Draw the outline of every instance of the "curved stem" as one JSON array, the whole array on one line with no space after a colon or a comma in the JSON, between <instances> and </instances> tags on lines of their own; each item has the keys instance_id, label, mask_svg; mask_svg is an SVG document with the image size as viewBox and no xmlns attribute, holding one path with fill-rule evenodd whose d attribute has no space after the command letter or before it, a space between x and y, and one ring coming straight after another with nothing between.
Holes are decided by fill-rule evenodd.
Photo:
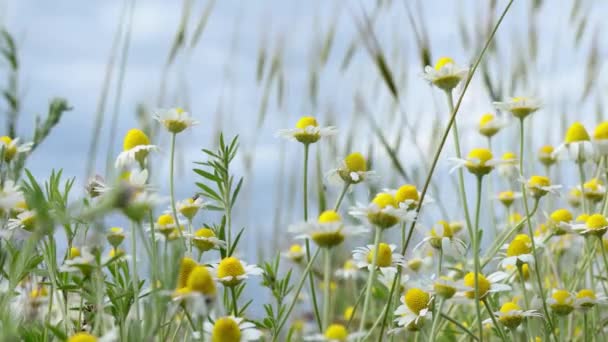
<instances>
[{"instance_id":1,"label":"curved stem","mask_svg":"<svg viewBox=\"0 0 608 342\"><path fill-rule=\"evenodd\" d=\"M331 292L331 248L325 248L324 251L325 256L324 265L324 296L323 300L324 302L323 323L322 327L326 330L329 325L330 313L331 302L330 298Z\"/></svg>"},{"instance_id":2,"label":"curved stem","mask_svg":"<svg viewBox=\"0 0 608 342\"><path fill-rule=\"evenodd\" d=\"M337 212L341 204L346 193L350 186L350 183L345 182L345 183L341 192L334 207L334 211L336 211Z\"/></svg>"},{"instance_id":3,"label":"curved stem","mask_svg":"<svg viewBox=\"0 0 608 342\"><path fill-rule=\"evenodd\" d=\"M492 309L487 299L488 298L485 298L482 300L487 310L496 329L499 333L500 337L503 341L507 341L508 340L504 334L504 331L497 321Z\"/></svg>"},{"instance_id":4,"label":"curved stem","mask_svg":"<svg viewBox=\"0 0 608 342\"><path fill-rule=\"evenodd\" d=\"M475 228L474 235L471 237L473 242L474 270L474 288L476 313L478 318L479 338L480 342L483 342L483 325L480 306L479 277L481 271L480 268L479 252L480 246L480 235L479 224L482 189L482 183L483 177L478 175L477 180L477 192L475 216ZM491 312L490 315L494 315Z\"/></svg>"},{"instance_id":5,"label":"curved stem","mask_svg":"<svg viewBox=\"0 0 608 342\"><path fill-rule=\"evenodd\" d=\"M580 181L581 193L582 194L581 198L583 213L587 214L591 214L586 210L588 209L587 204L585 193L585 189L584 185L585 181L584 164L583 166L584 162L581 155L582 153L580 148L579 150L579 156L576 162L578 169Z\"/></svg>"},{"instance_id":6,"label":"curved stem","mask_svg":"<svg viewBox=\"0 0 608 342\"><path fill-rule=\"evenodd\" d=\"M171 137L170 165L170 198L172 211L174 218L175 224L177 228L180 238L184 244L184 248L186 246L184 238L183 233L179 224L177 212L175 203L174 188L174 167L175 151L176 133L173 133ZM228 232L228 250L230 247L230 232Z\"/></svg>"},{"instance_id":7,"label":"curved stem","mask_svg":"<svg viewBox=\"0 0 608 342\"><path fill-rule=\"evenodd\" d=\"M363 306L363 309L361 313L361 319L359 327L359 334L363 332L365 325L366 317L368 312L371 295L371 291L373 286L378 256L378 248L380 240L382 233L382 229L376 227L375 233L372 262L368 277L366 288L366 293Z\"/></svg>"},{"instance_id":8,"label":"curved stem","mask_svg":"<svg viewBox=\"0 0 608 342\"><path fill-rule=\"evenodd\" d=\"M432 341L436 341L435 336L437 327L440 320L440 318L445 299L442 297L439 302L438 309L438 311L433 314L433 321L431 331L429 337L431 342Z\"/></svg>"},{"instance_id":9,"label":"curved stem","mask_svg":"<svg viewBox=\"0 0 608 342\"><path fill-rule=\"evenodd\" d=\"M137 265L137 250L136 246L137 246L136 240L135 227L133 223L131 225L131 237L132 269L133 275L132 273L133 292L136 318L139 322L140 318L139 295L139 283Z\"/></svg>"}]
</instances>

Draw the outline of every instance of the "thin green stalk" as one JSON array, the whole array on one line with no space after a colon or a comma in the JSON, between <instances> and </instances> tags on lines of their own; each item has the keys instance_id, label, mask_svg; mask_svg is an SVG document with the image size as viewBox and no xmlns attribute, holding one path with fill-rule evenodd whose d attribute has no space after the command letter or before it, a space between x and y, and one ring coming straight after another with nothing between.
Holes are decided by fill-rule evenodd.
<instances>
[{"instance_id":1,"label":"thin green stalk","mask_svg":"<svg viewBox=\"0 0 608 342\"><path fill-rule=\"evenodd\" d=\"M578 169L580 181L581 192L582 196L581 201L582 203L583 213L587 214L591 214L586 210L588 209L587 204L585 193L584 183L585 183L584 161L582 156L581 155L582 153L579 148L579 155L576 161L576 162Z\"/></svg>"},{"instance_id":2,"label":"thin green stalk","mask_svg":"<svg viewBox=\"0 0 608 342\"><path fill-rule=\"evenodd\" d=\"M588 331L588 321L587 312L585 312L583 313L584 333L584 341L587 342L589 341L589 335L590 335Z\"/></svg>"},{"instance_id":3,"label":"thin green stalk","mask_svg":"<svg viewBox=\"0 0 608 342\"><path fill-rule=\"evenodd\" d=\"M137 245L136 240L135 227L133 223L131 225L131 249L132 257L131 255L132 265L132 273L133 271L132 279L133 289L134 293L133 294L134 298L135 312L137 321L140 321L141 317L140 318L139 295L139 283L137 265Z\"/></svg>"},{"instance_id":4,"label":"thin green stalk","mask_svg":"<svg viewBox=\"0 0 608 342\"><path fill-rule=\"evenodd\" d=\"M450 322L459 328L473 339L477 341L479 341L478 337L466 327L461 323L456 320L445 314L441 313L441 317L446 320Z\"/></svg>"},{"instance_id":5,"label":"thin green stalk","mask_svg":"<svg viewBox=\"0 0 608 342\"><path fill-rule=\"evenodd\" d=\"M508 340L504 334L504 331L500 325L496 320L493 310L490 305L486 297L482 300L496 329L499 333L501 339L506 342Z\"/></svg>"},{"instance_id":6,"label":"thin green stalk","mask_svg":"<svg viewBox=\"0 0 608 342\"><path fill-rule=\"evenodd\" d=\"M474 285L475 303L476 313L478 318L479 338L480 342L483 342L483 327L480 304L479 279L480 271L480 264L479 255L480 243L479 239L480 235L479 223L482 191L482 184L483 176L477 176L477 191L475 215L475 231L473 236L471 236L473 242L474 270Z\"/></svg>"},{"instance_id":7,"label":"thin green stalk","mask_svg":"<svg viewBox=\"0 0 608 342\"><path fill-rule=\"evenodd\" d=\"M485 43L473 66L470 70L466 79L461 93L452 112L435 153L427 176L422 190L418 206L416 208L416 214L419 214L423 202L430 184L440 156L457 115L464 96L481 61L492 41L499 27L509 10L514 0L510 0L501 14L498 20ZM387 318L391 307L391 303L398 279L400 279L402 268L398 266L398 271L394 280L391 286L391 290L389 294L387 308L384 312L383 325L382 323L379 339L382 339L384 330L387 322ZM417 220L411 223L406 242L402 247L401 254L405 254L415 228Z\"/></svg>"},{"instance_id":8,"label":"thin green stalk","mask_svg":"<svg viewBox=\"0 0 608 342\"><path fill-rule=\"evenodd\" d=\"M238 311L238 299L236 293L235 287L233 286L229 289L231 289L231 294L233 305L233 313L235 317L237 317L239 316Z\"/></svg>"},{"instance_id":9,"label":"thin green stalk","mask_svg":"<svg viewBox=\"0 0 608 342\"><path fill-rule=\"evenodd\" d=\"M305 144L304 147L304 159L303 182L303 197L304 217L304 221L308 220L308 170L309 148L309 144Z\"/></svg>"},{"instance_id":10,"label":"thin green stalk","mask_svg":"<svg viewBox=\"0 0 608 342\"><path fill-rule=\"evenodd\" d=\"M526 310L530 310L530 303L529 298L525 284L525 280L523 270L523 265L521 266L518 265L517 267L519 278L521 282L523 296ZM527 321L526 323L525 323L528 336L528 338L532 338L532 333L530 327L530 326Z\"/></svg>"},{"instance_id":11,"label":"thin green stalk","mask_svg":"<svg viewBox=\"0 0 608 342\"><path fill-rule=\"evenodd\" d=\"M366 288L366 293L364 301L363 309L361 313L361 319L358 332L361 333L363 332L365 325L366 317L368 313L369 305L371 297L371 292L375 276L378 256L378 247L380 243L380 239L382 234L382 229L377 227L375 229L375 233L372 262L368 277Z\"/></svg>"},{"instance_id":12,"label":"thin green stalk","mask_svg":"<svg viewBox=\"0 0 608 342\"><path fill-rule=\"evenodd\" d=\"M598 238L601 251L605 269L606 273L607 276L608 274L608 259L606 253L606 249L603 242L601 235L600 237L598 237ZM594 249L595 251L595 248Z\"/></svg>"},{"instance_id":13,"label":"thin green stalk","mask_svg":"<svg viewBox=\"0 0 608 342\"><path fill-rule=\"evenodd\" d=\"M175 151L176 133L172 133L171 138L170 164L170 198L172 211L174 218L175 224L181 240L185 248L187 248L181 228L179 225L178 217L175 203L174 188L174 167ZM230 227L228 227L227 239L228 251L230 248L230 240L231 236Z\"/></svg>"},{"instance_id":14,"label":"thin green stalk","mask_svg":"<svg viewBox=\"0 0 608 342\"><path fill-rule=\"evenodd\" d=\"M348 190L350 186L350 183L346 182L345 183L341 192L334 207L334 211L336 211L337 212L342 202L344 197Z\"/></svg>"},{"instance_id":15,"label":"thin green stalk","mask_svg":"<svg viewBox=\"0 0 608 342\"><path fill-rule=\"evenodd\" d=\"M300 293L302 289L308 274L310 273L311 268L313 264L320 252L320 249L319 248L308 262L304 270L299 282L293 295L293 298L288 308L283 316L283 320L280 322L276 331L279 333L289 317L297 302ZM273 336L273 341L276 341L279 335Z\"/></svg>"},{"instance_id":16,"label":"thin green stalk","mask_svg":"<svg viewBox=\"0 0 608 342\"><path fill-rule=\"evenodd\" d=\"M438 311L433 313L433 321L431 331L429 337L430 335L430 341L436 341L435 336L437 327L440 320L441 315L443 306L445 301L443 297L439 300Z\"/></svg>"},{"instance_id":17,"label":"thin green stalk","mask_svg":"<svg viewBox=\"0 0 608 342\"><path fill-rule=\"evenodd\" d=\"M331 248L324 248L325 259L324 262L324 297L323 302L324 300L323 324L323 329L325 329L329 326L331 302L330 298L331 292L331 285L330 287L331 279Z\"/></svg>"}]
</instances>

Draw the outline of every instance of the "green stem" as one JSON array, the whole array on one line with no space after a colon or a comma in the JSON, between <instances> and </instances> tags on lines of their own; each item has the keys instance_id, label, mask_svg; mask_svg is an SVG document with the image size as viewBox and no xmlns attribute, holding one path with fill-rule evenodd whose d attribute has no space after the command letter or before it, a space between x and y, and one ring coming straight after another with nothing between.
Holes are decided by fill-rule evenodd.
<instances>
[{"instance_id":1,"label":"green stem","mask_svg":"<svg viewBox=\"0 0 608 342\"><path fill-rule=\"evenodd\" d=\"M176 133L173 133L171 137L170 165L170 198L172 211L174 218L175 224L177 228L180 238L184 244L184 247L187 247L184 238L183 233L179 224L177 212L175 203L174 188L174 167L175 151ZM228 250L230 250L230 232L229 230L227 237Z\"/></svg>"},{"instance_id":2,"label":"green stem","mask_svg":"<svg viewBox=\"0 0 608 342\"><path fill-rule=\"evenodd\" d=\"M479 338L477 336L461 323L447 315L442 313L440 313L441 318L442 318L450 322L461 329L463 331L473 339L479 342Z\"/></svg>"},{"instance_id":3,"label":"green stem","mask_svg":"<svg viewBox=\"0 0 608 342\"><path fill-rule=\"evenodd\" d=\"M325 256L324 273L324 304L323 321L322 319L323 325L323 329L327 329L329 325L330 315L331 302L330 298L331 294L331 248L325 248L324 251Z\"/></svg>"},{"instance_id":4,"label":"green stem","mask_svg":"<svg viewBox=\"0 0 608 342\"><path fill-rule=\"evenodd\" d=\"M361 313L361 319L359 327L359 334L363 332L365 325L366 317L368 313L369 304L371 297L371 292L375 276L378 256L378 247L380 243L380 239L382 234L382 229L377 227L375 230L375 234L373 252L373 256L372 260L371 269L369 272L366 288L366 293L363 306L363 309Z\"/></svg>"},{"instance_id":5,"label":"green stem","mask_svg":"<svg viewBox=\"0 0 608 342\"><path fill-rule=\"evenodd\" d=\"M305 144L304 147L304 159L303 182L303 197L304 217L304 221L308 220L308 170L309 148L309 144Z\"/></svg>"},{"instance_id":6,"label":"green stem","mask_svg":"<svg viewBox=\"0 0 608 342\"><path fill-rule=\"evenodd\" d=\"M288 308L283 316L284 317L278 326L277 330L279 333L286 322L290 317L290 314L294 308L304 284L308 274L309 274L312 266L318 255L319 255L320 249L319 248L308 262L304 270L299 282L293 295L293 298ZM276 341L279 336L277 335L273 336L273 341Z\"/></svg>"},{"instance_id":7,"label":"green stem","mask_svg":"<svg viewBox=\"0 0 608 342\"><path fill-rule=\"evenodd\" d=\"M600 237L598 237L600 247L604 263L605 269L608 275L608 259L606 253L606 249L603 242L601 235ZM596 248L592 249L595 250L595 249Z\"/></svg>"},{"instance_id":8,"label":"green stem","mask_svg":"<svg viewBox=\"0 0 608 342\"><path fill-rule=\"evenodd\" d=\"M350 183L346 182L345 183L341 192L334 207L334 211L336 211L337 212L341 204L346 193L350 186Z\"/></svg>"},{"instance_id":9,"label":"green stem","mask_svg":"<svg viewBox=\"0 0 608 342\"><path fill-rule=\"evenodd\" d=\"M588 322L587 314L585 311L583 314L584 332L584 341L587 342L589 341Z\"/></svg>"},{"instance_id":10,"label":"green stem","mask_svg":"<svg viewBox=\"0 0 608 342\"><path fill-rule=\"evenodd\" d=\"M435 341L435 336L437 327L440 320L442 309L445 301L446 300L442 297L439 302L438 311L434 312L433 315L433 321L431 330L430 335L430 341Z\"/></svg>"},{"instance_id":11,"label":"green stem","mask_svg":"<svg viewBox=\"0 0 608 342\"><path fill-rule=\"evenodd\" d=\"M584 185L585 181L584 165L584 161L581 156L582 152L581 153L579 148L579 156L576 162L578 169L580 180L580 184L582 197L581 199L583 211L583 213L587 214L591 214L586 210L588 209L587 204Z\"/></svg>"},{"instance_id":12,"label":"green stem","mask_svg":"<svg viewBox=\"0 0 608 342\"><path fill-rule=\"evenodd\" d=\"M132 275L133 292L135 309L136 317L137 321L140 321L139 295L139 283L137 265L137 247L135 230L135 226L132 222L131 227L131 237L132 267L133 277Z\"/></svg>"},{"instance_id":13,"label":"green stem","mask_svg":"<svg viewBox=\"0 0 608 342\"><path fill-rule=\"evenodd\" d=\"M517 267L519 278L521 282L523 296L524 298L525 306L526 310L530 310L530 304L525 282L523 270L523 265L521 266L518 265ZM528 336L528 338L532 338L533 336L530 327L530 323L529 325L527 321L525 323Z\"/></svg>"},{"instance_id":14,"label":"green stem","mask_svg":"<svg viewBox=\"0 0 608 342\"><path fill-rule=\"evenodd\" d=\"M239 316L238 305L238 300L236 295L236 291L234 286L233 286L229 289L231 289L231 293L233 305L233 313L235 317L237 317Z\"/></svg>"},{"instance_id":15,"label":"green stem","mask_svg":"<svg viewBox=\"0 0 608 342\"><path fill-rule=\"evenodd\" d=\"M474 266L474 285L475 303L476 313L478 318L479 338L480 342L483 342L483 327L480 304L479 280L480 270L479 252L480 236L479 222L480 214L481 201L482 191L482 184L483 176L477 176L477 191L475 215L475 233L471 237L473 242Z\"/></svg>"}]
</instances>

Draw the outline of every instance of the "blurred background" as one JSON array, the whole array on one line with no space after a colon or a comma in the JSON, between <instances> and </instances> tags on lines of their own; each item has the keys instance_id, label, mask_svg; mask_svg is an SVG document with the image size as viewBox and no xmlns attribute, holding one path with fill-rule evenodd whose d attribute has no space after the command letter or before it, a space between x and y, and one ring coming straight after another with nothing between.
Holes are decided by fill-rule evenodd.
<instances>
[{"instance_id":1,"label":"blurred background","mask_svg":"<svg viewBox=\"0 0 608 342\"><path fill-rule=\"evenodd\" d=\"M40 179L47 179L52 169L62 169L82 190L89 175L99 174L111 180L114 176L113 161L122 148L122 137L129 128L142 127L162 150L154 159L154 183L167 195L169 137L151 118L151 112L158 107L185 107L201 124L178 136L178 199L197 193L194 182L201 179L192 172L193 162L206 159L199 150L216 146L220 131L229 137L239 134L240 148L233 173L245 179L242 196L235 210L237 226L247 227L245 253L271 255L288 245L287 225L302 219L300 196L303 146L274 137L277 130L294 126L300 115L315 115L323 125L336 125L341 133L334 139L320 142L312 149L311 202L314 213L322 209L326 201L332 204L340 189L328 186L324 174L338 165L342 156L355 151L363 152L380 178L376 184L356 186L347 203L366 202L372 193L386 187L395 188L406 182L421 186L448 116L445 96L421 78L423 67L447 55L463 67L473 63L507 1L389 1L251 1L143 0L69 1L0 0L0 24L14 42L13 48L7 34L3 35L0 85L5 93L0 109L8 121L14 116L15 135L30 141L36 116L45 117L51 97L65 97L72 107L25 165ZM605 37L608 2L576 0L552 1L535 0L514 2L465 97L459 114L463 151L488 144L475 130L481 114L495 111L491 102L514 96L537 96L544 104L543 109L532 117L528 153L531 169L543 170L531 155L543 143L559 144L567 123L580 120L591 128L604 117L608 87L605 62L607 53ZM455 155L450 142L445 148L430 194L438 202L423 213L423 224L430 225L439 218L462 219L451 198L457 198L447 159ZM496 156L517 147L517 125L510 125L493 140ZM495 179L495 190L505 190L506 185ZM12 51L18 63L11 64L8 51ZM202 221L214 221L215 216L205 216ZM275 248L261 251L270 242ZM10 131L8 122L1 131Z\"/></svg>"}]
</instances>

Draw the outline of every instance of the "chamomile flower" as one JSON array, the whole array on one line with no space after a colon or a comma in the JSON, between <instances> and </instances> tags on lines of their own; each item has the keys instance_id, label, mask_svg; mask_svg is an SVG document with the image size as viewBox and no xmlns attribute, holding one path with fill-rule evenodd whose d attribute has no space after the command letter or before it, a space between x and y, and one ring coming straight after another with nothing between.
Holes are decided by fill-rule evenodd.
<instances>
[{"instance_id":1,"label":"chamomile flower","mask_svg":"<svg viewBox=\"0 0 608 342\"><path fill-rule=\"evenodd\" d=\"M575 208L578 208L581 204L582 199L583 195L581 190L579 185L579 187L575 187L571 188L568 194L567 200L570 205Z\"/></svg>"},{"instance_id":2,"label":"chamomile flower","mask_svg":"<svg viewBox=\"0 0 608 342\"><path fill-rule=\"evenodd\" d=\"M608 156L608 122L602 122L596 127L593 133L592 140L595 152L600 156Z\"/></svg>"},{"instance_id":3,"label":"chamomile flower","mask_svg":"<svg viewBox=\"0 0 608 342\"><path fill-rule=\"evenodd\" d=\"M417 244L414 249L417 249L425 243L429 243L434 248L448 255L458 254L459 255L463 255L466 249L466 245L465 242L455 237L450 224L446 221L440 220L431 228L430 235Z\"/></svg>"},{"instance_id":4,"label":"chamomile flower","mask_svg":"<svg viewBox=\"0 0 608 342\"><path fill-rule=\"evenodd\" d=\"M575 300L575 296L567 290L561 289L554 289L550 297L546 301L549 306L553 312L557 315L561 316L565 316L569 314L574 310Z\"/></svg>"},{"instance_id":5,"label":"chamomile flower","mask_svg":"<svg viewBox=\"0 0 608 342\"><path fill-rule=\"evenodd\" d=\"M484 113L480 118L478 124L478 129L479 133L489 138L493 137L495 135L503 128L507 125L507 121L491 113Z\"/></svg>"},{"instance_id":6,"label":"chamomile flower","mask_svg":"<svg viewBox=\"0 0 608 342\"><path fill-rule=\"evenodd\" d=\"M533 175L527 180L521 180L525 185L527 189L532 195L534 198L538 199L550 193L554 194L558 194L558 191L561 187L561 185L552 185L551 181L549 177L537 175Z\"/></svg>"},{"instance_id":7,"label":"chamomile flower","mask_svg":"<svg viewBox=\"0 0 608 342\"><path fill-rule=\"evenodd\" d=\"M184 233L184 237L192 240L193 245L202 253L213 249L226 248L226 242L217 238L216 234L211 228L205 227L201 227L192 234Z\"/></svg>"},{"instance_id":8,"label":"chamomile flower","mask_svg":"<svg viewBox=\"0 0 608 342\"><path fill-rule=\"evenodd\" d=\"M76 272L81 272L85 275L90 274L92 270L95 266L95 256L90 252L89 248L85 247L80 249L77 254L75 253L69 258L65 260L63 264L59 268L59 272L67 272L71 273ZM71 250L70 253L74 253Z\"/></svg>"},{"instance_id":9,"label":"chamomile flower","mask_svg":"<svg viewBox=\"0 0 608 342\"><path fill-rule=\"evenodd\" d=\"M349 259L344 262L343 266L335 271L335 274L337 278L343 279L345 280L361 278L364 276L357 266L354 260L350 259Z\"/></svg>"},{"instance_id":10,"label":"chamomile flower","mask_svg":"<svg viewBox=\"0 0 608 342\"><path fill-rule=\"evenodd\" d=\"M159 216L155 224L155 230L166 238L178 228L178 225L181 229L184 224L185 223L181 222L176 223L174 217L170 214L166 213Z\"/></svg>"},{"instance_id":11,"label":"chamomile flower","mask_svg":"<svg viewBox=\"0 0 608 342\"><path fill-rule=\"evenodd\" d=\"M304 246L300 244L292 244L287 251L282 253L283 256L287 258L296 263L298 263L303 260L304 256L306 255L305 252Z\"/></svg>"},{"instance_id":12,"label":"chamomile flower","mask_svg":"<svg viewBox=\"0 0 608 342\"><path fill-rule=\"evenodd\" d=\"M583 224L573 224L572 229L580 234L585 235L594 235L601 238L605 234L608 229L608 221L605 216L599 213L597 213L588 216Z\"/></svg>"},{"instance_id":13,"label":"chamomile flower","mask_svg":"<svg viewBox=\"0 0 608 342\"><path fill-rule=\"evenodd\" d=\"M604 305L608 304L608 297L598 294L592 289L583 289L576 293L574 304L576 308L584 312L589 310L597 305Z\"/></svg>"},{"instance_id":14,"label":"chamomile flower","mask_svg":"<svg viewBox=\"0 0 608 342\"><path fill-rule=\"evenodd\" d=\"M288 228L289 232L297 234L295 239L310 239L321 248L332 248L342 243L347 236L359 235L367 232L369 230L364 227L354 227L344 225L341 216L336 212L332 210L327 210L320 215L316 221L312 220L293 225Z\"/></svg>"},{"instance_id":15,"label":"chamomile flower","mask_svg":"<svg viewBox=\"0 0 608 342\"><path fill-rule=\"evenodd\" d=\"M432 292L436 294L436 295L445 299L449 299L453 297L456 293L459 287L458 283L452 278L448 276L440 276L433 281L432 288Z\"/></svg>"},{"instance_id":16,"label":"chamomile flower","mask_svg":"<svg viewBox=\"0 0 608 342\"><path fill-rule=\"evenodd\" d=\"M366 268L371 271L373 258L377 253L377 266L380 271L384 273L387 268L394 268L398 266L405 266L405 261L403 255L395 252L396 246L395 244L380 243L378 247L378 252L376 252L373 245L368 245L364 247L358 247L353 252L353 258L358 268Z\"/></svg>"},{"instance_id":17,"label":"chamomile flower","mask_svg":"<svg viewBox=\"0 0 608 342\"><path fill-rule=\"evenodd\" d=\"M182 261L182 267L185 265L188 268L181 268L178 280L178 286L172 295L173 301L185 306L189 313L197 317L203 317L209 314L209 311L213 305L216 299L217 289L211 273L207 267L201 265L197 265L194 261L185 257ZM186 278L185 282L182 280ZM186 265L184 262L186 259Z\"/></svg>"},{"instance_id":18,"label":"chamomile flower","mask_svg":"<svg viewBox=\"0 0 608 342\"><path fill-rule=\"evenodd\" d=\"M36 212L33 210L25 210L17 215L16 218L9 219L7 226L8 229L11 230L21 229L30 232L34 231L36 225L37 219Z\"/></svg>"},{"instance_id":19,"label":"chamomile flower","mask_svg":"<svg viewBox=\"0 0 608 342\"><path fill-rule=\"evenodd\" d=\"M176 205L176 210L185 217L189 220L192 220L199 210L205 207L206 203L204 202L202 197L195 198L188 198L182 201L179 201Z\"/></svg>"},{"instance_id":20,"label":"chamomile flower","mask_svg":"<svg viewBox=\"0 0 608 342\"><path fill-rule=\"evenodd\" d=\"M5 213L16 208L20 202L24 202L24 197L20 187L10 180L6 180L2 186L0 190L0 211L5 212Z\"/></svg>"},{"instance_id":21,"label":"chamomile flower","mask_svg":"<svg viewBox=\"0 0 608 342\"><path fill-rule=\"evenodd\" d=\"M554 154L554 147L551 145L543 145L538 151L538 158L541 163L547 167L551 166L556 163L557 160Z\"/></svg>"},{"instance_id":22,"label":"chamomile flower","mask_svg":"<svg viewBox=\"0 0 608 342\"><path fill-rule=\"evenodd\" d=\"M158 146L150 144L150 141L147 135L142 131L138 129L131 129L126 134L123 141L123 151L118 156L115 163L115 167L118 169L123 169L137 162L142 170L149 152L158 150Z\"/></svg>"},{"instance_id":23,"label":"chamomile flower","mask_svg":"<svg viewBox=\"0 0 608 342\"><path fill-rule=\"evenodd\" d=\"M558 236L571 232L572 225L574 217L568 209L562 208L554 211L550 214L547 223L547 225L551 233Z\"/></svg>"},{"instance_id":24,"label":"chamomile flower","mask_svg":"<svg viewBox=\"0 0 608 342\"><path fill-rule=\"evenodd\" d=\"M515 329L522 323L525 318L530 318L535 317L539 318L543 316L537 310L522 310L520 306L514 301L509 302L505 302L501 307L499 311L493 313L500 323L506 327L510 329ZM482 323L487 324L492 323L492 319L487 319Z\"/></svg>"},{"instance_id":25,"label":"chamomile flower","mask_svg":"<svg viewBox=\"0 0 608 342\"><path fill-rule=\"evenodd\" d=\"M511 290L511 286L499 283L508 277L507 273L498 271L491 274L487 277L480 273L478 273L478 288L479 298L482 299L489 294ZM464 295L470 299L475 299L475 275L473 272L469 272L464 276L462 289L465 289Z\"/></svg>"},{"instance_id":26,"label":"chamomile flower","mask_svg":"<svg viewBox=\"0 0 608 342\"><path fill-rule=\"evenodd\" d=\"M393 195L399 207L403 207L409 210L415 210L418 206L422 195L415 185L409 184L404 184L396 190L388 189L383 191ZM424 199L422 204L423 206L431 203L434 201L428 196L428 192Z\"/></svg>"},{"instance_id":27,"label":"chamomile flower","mask_svg":"<svg viewBox=\"0 0 608 342\"><path fill-rule=\"evenodd\" d=\"M364 156L358 152L354 152L345 157L342 161L342 165L338 168L330 170L327 177L332 184L339 184L342 182L348 184L356 184L368 180L373 179L375 174L374 171L369 171L367 168L367 162Z\"/></svg>"},{"instance_id":28,"label":"chamomile flower","mask_svg":"<svg viewBox=\"0 0 608 342\"><path fill-rule=\"evenodd\" d=\"M395 310L394 314L399 317L395 321L401 329L415 330L419 330L426 319L432 319L431 305L433 298L431 294L419 288L409 288L401 299L401 305Z\"/></svg>"},{"instance_id":29,"label":"chamomile flower","mask_svg":"<svg viewBox=\"0 0 608 342\"><path fill-rule=\"evenodd\" d=\"M315 117L306 116L300 118L293 129L282 129L277 132L277 136L300 142L307 145L318 141L324 137L334 136L337 132L336 128L332 126L324 127L320 127Z\"/></svg>"},{"instance_id":30,"label":"chamomile flower","mask_svg":"<svg viewBox=\"0 0 608 342\"><path fill-rule=\"evenodd\" d=\"M12 161L18 154L26 153L30 151L33 146L33 142L26 143L22 144L19 144L19 138L12 139L7 136L0 136L0 155L3 155L4 161L8 163Z\"/></svg>"},{"instance_id":31,"label":"chamomile flower","mask_svg":"<svg viewBox=\"0 0 608 342\"><path fill-rule=\"evenodd\" d=\"M530 264L534 262L534 258L532 254L532 243L531 239L528 235L524 234L517 234L510 243L503 246L503 249L505 253L505 258L501 261L501 265L504 267L508 265L513 265L521 268L525 264Z\"/></svg>"},{"instance_id":32,"label":"chamomile flower","mask_svg":"<svg viewBox=\"0 0 608 342\"><path fill-rule=\"evenodd\" d=\"M489 149L485 148L473 148L469 153L466 158L462 159L456 158L451 158L450 161L454 163L454 167L450 171L450 173L454 171L459 168L464 167L470 172L475 175L479 176L483 176L491 172L495 167L497 165L501 163L501 161L493 159L493 154Z\"/></svg>"},{"instance_id":33,"label":"chamomile flower","mask_svg":"<svg viewBox=\"0 0 608 342\"><path fill-rule=\"evenodd\" d=\"M455 64L454 60L448 57L441 57L436 63L434 67L430 66L425 66L423 76L428 81L439 88L446 91L450 91L458 85L468 74L468 69L462 68Z\"/></svg>"},{"instance_id":34,"label":"chamomile flower","mask_svg":"<svg viewBox=\"0 0 608 342\"><path fill-rule=\"evenodd\" d=\"M106 235L106 237L109 243L115 248L117 248L124 240L126 236L126 235L123 228L117 227L111 227Z\"/></svg>"},{"instance_id":35,"label":"chamomile flower","mask_svg":"<svg viewBox=\"0 0 608 342\"><path fill-rule=\"evenodd\" d=\"M214 276L218 282L222 283L224 286L229 287L235 286L239 284L250 276L257 276L262 274L263 270L256 265L249 265L245 262L233 256L222 259L218 264L212 265Z\"/></svg>"},{"instance_id":36,"label":"chamomile flower","mask_svg":"<svg viewBox=\"0 0 608 342\"><path fill-rule=\"evenodd\" d=\"M112 342L118 339L117 333L115 329L113 329L101 336L102 337L97 337L87 332L79 332L71 336L67 340L67 342Z\"/></svg>"},{"instance_id":37,"label":"chamomile flower","mask_svg":"<svg viewBox=\"0 0 608 342\"><path fill-rule=\"evenodd\" d=\"M577 163L581 163L593 156L593 145L590 140L590 137L585 127L579 122L575 122L567 130L563 143L557 147L553 153L557 158L564 159L570 159L576 161Z\"/></svg>"},{"instance_id":38,"label":"chamomile flower","mask_svg":"<svg viewBox=\"0 0 608 342\"><path fill-rule=\"evenodd\" d=\"M255 324L245 321L243 318L231 316L217 318L213 323L205 321L203 329L206 336L205 340L212 341L239 341L243 342L248 341L259 341L262 336L262 332L256 328Z\"/></svg>"},{"instance_id":39,"label":"chamomile flower","mask_svg":"<svg viewBox=\"0 0 608 342\"><path fill-rule=\"evenodd\" d=\"M606 192L606 188L601 180L597 178L593 178L583 184L583 189L582 193L585 198L593 203L597 203L603 200L604 196ZM580 186L577 187L580 189Z\"/></svg>"},{"instance_id":40,"label":"chamomile flower","mask_svg":"<svg viewBox=\"0 0 608 342\"><path fill-rule=\"evenodd\" d=\"M155 112L154 117L157 121L161 123L170 133L176 134L181 132L188 128L198 124L198 121L194 120L189 113L185 111L181 108L174 108L170 109L159 109Z\"/></svg>"},{"instance_id":41,"label":"chamomile flower","mask_svg":"<svg viewBox=\"0 0 608 342\"><path fill-rule=\"evenodd\" d=\"M516 154L512 152L507 152L502 155L501 162L497 167L497 170L500 176L507 179L515 179L519 175L518 158Z\"/></svg>"},{"instance_id":42,"label":"chamomile flower","mask_svg":"<svg viewBox=\"0 0 608 342\"><path fill-rule=\"evenodd\" d=\"M155 193L150 191L132 191L135 189L127 187L125 190L126 203L120 205L120 207L125 215L134 221L138 222L142 221L151 210L160 204L166 202L166 198L162 197Z\"/></svg>"},{"instance_id":43,"label":"chamomile flower","mask_svg":"<svg viewBox=\"0 0 608 342\"><path fill-rule=\"evenodd\" d=\"M512 190L506 190L508 191L503 191L498 194L497 199L507 208L511 207L511 206L514 202L516 199L520 199L522 196L522 194L518 192L510 191Z\"/></svg>"},{"instance_id":44,"label":"chamomile flower","mask_svg":"<svg viewBox=\"0 0 608 342\"><path fill-rule=\"evenodd\" d=\"M317 334L305 337L304 340L307 341L317 341L336 342L340 342L355 341L361 338L366 334L363 332L349 333L347 329L344 325L333 323L335 324L330 324L322 334Z\"/></svg>"},{"instance_id":45,"label":"chamomile flower","mask_svg":"<svg viewBox=\"0 0 608 342\"><path fill-rule=\"evenodd\" d=\"M500 102L494 102L494 106L498 109L502 111L509 112L515 117L519 119L523 119L540 109L541 105L540 101L538 99L526 97L514 97L506 101Z\"/></svg>"},{"instance_id":46,"label":"chamomile flower","mask_svg":"<svg viewBox=\"0 0 608 342\"><path fill-rule=\"evenodd\" d=\"M360 204L349 211L351 215L368 221L370 224L382 229L387 229L401 222L409 222L414 220L416 216L415 211L408 210L408 208L404 205L400 205L394 196L389 193L378 193L370 204L366 206Z\"/></svg>"}]
</instances>

